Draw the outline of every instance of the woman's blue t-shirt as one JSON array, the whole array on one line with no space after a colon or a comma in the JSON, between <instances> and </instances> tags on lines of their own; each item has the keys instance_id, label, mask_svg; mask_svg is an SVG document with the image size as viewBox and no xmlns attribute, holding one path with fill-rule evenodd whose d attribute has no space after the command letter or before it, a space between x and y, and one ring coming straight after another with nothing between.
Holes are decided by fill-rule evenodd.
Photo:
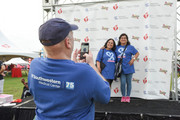
<instances>
[{"instance_id":1,"label":"woman's blue t-shirt","mask_svg":"<svg viewBox=\"0 0 180 120\"><path fill-rule=\"evenodd\" d=\"M110 79L114 79L115 65L116 60L116 56L115 52L111 50L101 49L100 48L100 52L99 50L96 60L97 61L101 62L99 61L103 60L101 61L107 66L102 70L101 74L105 77L103 78Z\"/></svg>"},{"instance_id":2,"label":"woman's blue t-shirt","mask_svg":"<svg viewBox=\"0 0 180 120\"><path fill-rule=\"evenodd\" d=\"M135 46L129 45L128 45L125 51L123 56L122 67L122 73L125 74L135 73L134 66L135 65L130 65L129 62L131 61L132 57L132 55L135 55L138 51L133 47ZM118 62L119 61L122 55L125 48L125 46L118 45L120 46L116 46L116 50L115 51L118 58Z\"/></svg>"}]
</instances>

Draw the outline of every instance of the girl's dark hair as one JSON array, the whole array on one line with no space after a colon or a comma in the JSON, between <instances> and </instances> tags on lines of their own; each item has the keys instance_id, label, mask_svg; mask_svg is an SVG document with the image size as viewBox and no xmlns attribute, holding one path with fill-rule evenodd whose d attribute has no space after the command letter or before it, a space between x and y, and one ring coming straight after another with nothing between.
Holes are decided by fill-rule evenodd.
<instances>
[{"instance_id":1,"label":"girl's dark hair","mask_svg":"<svg viewBox=\"0 0 180 120\"><path fill-rule=\"evenodd\" d=\"M118 46L122 44L121 43L120 40L122 36L126 36L127 40L127 45L131 45L130 44L127 34L124 33L119 36Z\"/></svg>"},{"instance_id":2,"label":"girl's dark hair","mask_svg":"<svg viewBox=\"0 0 180 120\"><path fill-rule=\"evenodd\" d=\"M104 45L105 48L107 48L107 43L111 40L113 40L113 46L112 50L115 51L116 47L116 43L115 43L114 39L110 38L111 39L108 39Z\"/></svg>"}]
</instances>

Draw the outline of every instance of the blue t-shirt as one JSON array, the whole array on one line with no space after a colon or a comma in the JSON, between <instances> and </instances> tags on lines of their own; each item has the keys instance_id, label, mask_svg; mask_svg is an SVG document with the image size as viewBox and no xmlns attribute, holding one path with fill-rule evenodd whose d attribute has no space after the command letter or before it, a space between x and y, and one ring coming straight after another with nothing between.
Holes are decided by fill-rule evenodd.
<instances>
[{"instance_id":1,"label":"blue t-shirt","mask_svg":"<svg viewBox=\"0 0 180 120\"><path fill-rule=\"evenodd\" d=\"M96 61L102 62L101 61L101 59L106 66L101 72L101 74L105 77L103 78L110 79L114 79L115 65L116 59L116 55L114 51L110 50L102 49L101 48L97 55ZM104 50L104 52L102 51Z\"/></svg>"},{"instance_id":2,"label":"blue t-shirt","mask_svg":"<svg viewBox=\"0 0 180 120\"><path fill-rule=\"evenodd\" d=\"M122 67L122 73L125 74L135 73L134 66L135 65L130 65L129 63L132 58L132 55L135 55L138 51L133 47L135 46L129 45L128 45L125 51L123 56ZM125 46L118 45L120 46L116 46L116 50L115 51L118 58L118 62L119 61L122 55L125 48Z\"/></svg>"},{"instance_id":3,"label":"blue t-shirt","mask_svg":"<svg viewBox=\"0 0 180 120\"><path fill-rule=\"evenodd\" d=\"M75 63L70 60L58 60L46 58L35 58L31 63L31 64L28 76L28 83L30 91L33 96L36 107L36 120L94 120L95 109L94 105L94 101L102 103L108 103L110 98L110 92L109 83L104 81L88 64L84 63Z\"/></svg>"}]
</instances>

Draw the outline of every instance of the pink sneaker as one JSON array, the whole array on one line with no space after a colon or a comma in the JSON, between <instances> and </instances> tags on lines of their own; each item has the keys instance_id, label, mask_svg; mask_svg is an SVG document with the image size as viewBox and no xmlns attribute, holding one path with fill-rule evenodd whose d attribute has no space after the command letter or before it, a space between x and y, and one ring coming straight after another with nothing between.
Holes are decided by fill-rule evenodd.
<instances>
[{"instance_id":1,"label":"pink sneaker","mask_svg":"<svg viewBox=\"0 0 180 120\"><path fill-rule=\"evenodd\" d=\"M125 99L125 103L126 102L130 103L130 97L128 95Z\"/></svg>"},{"instance_id":2,"label":"pink sneaker","mask_svg":"<svg viewBox=\"0 0 180 120\"><path fill-rule=\"evenodd\" d=\"M121 98L121 102L126 102L126 100L124 96Z\"/></svg>"}]
</instances>

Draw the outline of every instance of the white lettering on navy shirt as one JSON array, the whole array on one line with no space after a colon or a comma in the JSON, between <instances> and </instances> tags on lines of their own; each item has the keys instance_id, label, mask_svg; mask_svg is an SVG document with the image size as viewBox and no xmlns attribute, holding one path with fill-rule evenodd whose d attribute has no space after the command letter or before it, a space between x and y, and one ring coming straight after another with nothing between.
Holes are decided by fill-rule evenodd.
<instances>
[{"instance_id":1,"label":"white lettering on navy shirt","mask_svg":"<svg viewBox=\"0 0 180 120\"><path fill-rule=\"evenodd\" d=\"M74 82L66 82L66 89L74 90Z\"/></svg>"},{"instance_id":2,"label":"white lettering on navy shirt","mask_svg":"<svg viewBox=\"0 0 180 120\"><path fill-rule=\"evenodd\" d=\"M49 79L37 76L33 74L30 76L34 79L38 81L38 83L45 86L57 88L61 88L61 81L56 80L52 79Z\"/></svg>"}]
</instances>

